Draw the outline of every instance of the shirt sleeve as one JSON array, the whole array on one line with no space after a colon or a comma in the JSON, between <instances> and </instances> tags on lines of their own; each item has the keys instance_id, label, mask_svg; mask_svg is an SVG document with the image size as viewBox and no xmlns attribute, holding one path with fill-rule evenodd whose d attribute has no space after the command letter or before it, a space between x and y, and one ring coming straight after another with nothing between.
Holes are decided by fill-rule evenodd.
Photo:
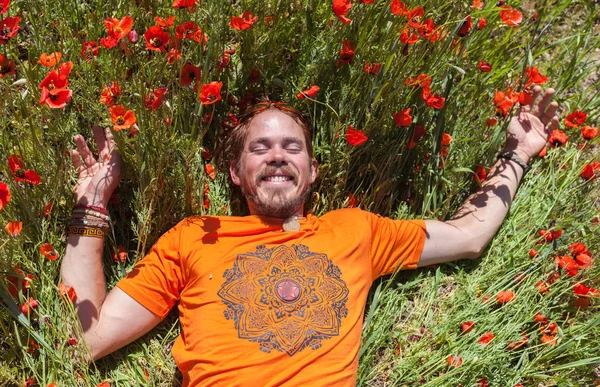
<instances>
[{"instance_id":1,"label":"shirt sleeve","mask_svg":"<svg viewBox=\"0 0 600 387\"><path fill-rule=\"evenodd\" d=\"M162 235L146 256L134 266L131 271L115 285L133 298L143 306L163 319L177 301L184 284L182 262L180 256L181 223Z\"/></svg>"},{"instance_id":2,"label":"shirt sleeve","mask_svg":"<svg viewBox=\"0 0 600 387\"><path fill-rule=\"evenodd\" d=\"M371 246L370 255L372 267L373 280L381 276L392 273L397 270L412 269L416 268L422 252L426 237L426 228L424 220L394 220L367 212L365 212L369 224L371 228Z\"/></svg>"}]
</instances>

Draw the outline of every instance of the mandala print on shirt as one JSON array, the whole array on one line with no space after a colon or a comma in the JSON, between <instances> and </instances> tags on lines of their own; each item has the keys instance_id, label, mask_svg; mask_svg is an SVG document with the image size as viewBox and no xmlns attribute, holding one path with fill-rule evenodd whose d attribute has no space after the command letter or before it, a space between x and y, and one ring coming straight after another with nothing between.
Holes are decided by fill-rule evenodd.
<instances>
[{"instance_id":1,"label":"mandala print on shirt","mask_svg":"<svg viewBox=\"0 0 600 387\"><path fill-rule=\"evenodd\" d=\"M240 338L260 343L260 351L269 352L273 349L284 352L291 356L307 347L314 349L320 348L324 339L339 335L341 319L346 317L348 311L346 305L349 292L345 282L341 278L341 270L324 254L310 252L306 245L280 246L269 248L259 245L256 251L238 255L232 268L225 271L224 276L226 280L217 293L227 307L224 313L226 320L232 320Z\"/></svg>"}]
</instances>

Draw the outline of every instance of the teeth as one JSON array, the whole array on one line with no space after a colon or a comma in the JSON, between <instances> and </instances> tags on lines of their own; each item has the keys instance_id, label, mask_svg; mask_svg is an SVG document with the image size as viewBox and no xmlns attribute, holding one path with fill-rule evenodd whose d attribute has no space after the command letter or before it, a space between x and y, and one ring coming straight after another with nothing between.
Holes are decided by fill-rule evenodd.
<instances>
[{"instance_id":1,"label":"teeth","mask_svg":"<svg viewBox=\"0 0 600 387\"><path fill-rule=\"evenodd\" d=\"M269 177L265 177L266 182L267 181L276 182L281 182L291 180L291 177L285 176L267 176Z\"/></svg>"}]
</instances>

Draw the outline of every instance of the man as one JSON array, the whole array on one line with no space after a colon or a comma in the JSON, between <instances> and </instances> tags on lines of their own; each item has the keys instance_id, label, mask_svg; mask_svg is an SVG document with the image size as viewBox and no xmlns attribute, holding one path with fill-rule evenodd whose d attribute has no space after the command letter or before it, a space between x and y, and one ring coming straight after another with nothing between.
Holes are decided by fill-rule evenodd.
<instances>
[{"instance_id":1,"label":"man","mask_svg":"<svg viewBox=\"0 0 600 387\"><path fill-rule=\"evenodd\" d=\"M110 130L93 129L100 153L96 162L81 136L75 136L78 151L72 151L74 165L80 170L75 194L74 224L82 226L71 230L61 272L65 283L78 291L76 306L92 358L97 359L129 343L154 328L177 302L182 332L171 351L184 376L184 385L265 386L346 386L355 384L362 320L368 291L374 279L399 269L413 268L479 256L502 223L528 161L544 147L550 130L558 128L557 103L551 101L554 91L548 88L540 99L541 87L535 87L532 105L524 106L508 125L505 151L492 168L481 189L466 201L453 219L446 222L391 220L355 208L333 211L319 218L305 212L304 205L317 174L317 162L312 156L310 129L297 112L283 104L262 103L255 107L227 137L222 152L229 168L232 182L239 187L246 198L251 215L246 217L189 217L164 234L143 260L107 296L101 263L103 239L88 236L101 234L106 205L119 180L120 160Z\"/></svg>"}]
</instances>

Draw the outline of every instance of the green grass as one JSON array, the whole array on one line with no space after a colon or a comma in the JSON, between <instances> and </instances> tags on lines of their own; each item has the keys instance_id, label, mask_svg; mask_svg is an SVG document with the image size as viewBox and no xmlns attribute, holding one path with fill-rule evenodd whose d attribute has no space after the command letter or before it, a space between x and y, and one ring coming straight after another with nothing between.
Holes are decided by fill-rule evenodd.
<instances>
[{"instance_id":1,"label":"green grass","mask_svg":"<svg viewBox=\"0 0 600 387\"><path fill-rule=\"evenodd\" d=\"M588 114L586 125L598 126L600 99L596 85L599 71L598 6L594 1L510 1L510 5L524 11L523 23L513 30L500 22L495 2L487 1L483 10L470 9L470 1L407 1L408 7L422 6L427 17L450 33L435 44L421 40L406 52L397 38L407 19L391 15L388 1L352 5L350 26L343 24L331 13L331 3L315 1L203 1L195 11L174 10L167 1L13 1L5 16L22 15L21 31L0 49L0 53L16 62L16 77L0 78L0 180L10 187L13 199L0 213L0 226L15 220L23 221L23 232L16 238L0 236L0 273L14 273L13 264L34 275L29 295L40 302L28 318L18 312L26 297L12 298L0 287L4 308L0 308L0 385L21 385L27 377L35 377L41 385L95 385L106 380L113 385L178 385L169 349L179 330L175 313L142 339L89 367L82 361L81 345L65 346L77 319L70 305L57 296L60 260L51 262L39 254L39 245L49 241L63 255L76 175L65 152L74 147L72 136L78 132L90 139L93 123L112 126L108 110L98 99L104 86L118 80L123 90L119 103L135 111L141 133L131 139L125 131L115 134L124 159L123 178L110 210L116 226L106 244L104 260L108 286L112 287L171 225L191 214L227 215L235 211L225 173L212 180L205 174L201 148L213 150L226 114L239 112L228 103L228 95L241 100L247 90L291 103L309 113L315 125L314 142L320 177L314 188L312 212L319 215L348 205L347 194L354 193L361 208L397 218L449 218L467 196L478 188L470 173L479 163L490 167L502 145L506 119L489 128L485 122L495 115L494 92L516 85L526 66L534 65L551 80L545 85L555 88L564 114L581 109ZM570 242L583 241L595 256L599 256L599 228L590 221L599 214L597 182L586 182L578 177L584 164L598 157L598 138L581 151L576 147L583 142L579 130L563 128L571 139L565 147L550 150L525 177L506 222L481 258L412 272L403 272L375 283L365 319L358 383L365 386L427 385L440 386L473 385L481 375L497 386L530 385L591 386L600 363L600 316L597 299L587 311L573 309L572 283L579 281L600 288L597 264L577 278L561 277L543 297L534 286L553 272L555 255L567 254ZM153 16L177 15L175 26L192 19L210 36L207 46L184 40L181 61L167 65L165 54L146 51L143 32L154 24ZM39 83L50 70L36 63L41 53L56 51L75 65L69 78L74 97L64 110L39 106ZM81 43L106 36L103 19L131 15L140 41L127 44L133 55L124 56L118 48L101 50L97 59L89 63L80 58ZM202 82L223 81L223 100L214 105L201 105L192 89L179 84L180 67L187 61L202 67ZM403 80L422 73L431 75L433 93L446 95L446 105L441 111L426 107L417 90L406 87ZM43 178L39 186L16 183L5 161L15 152ZM396 128L391 114L411 106L414 123L423 125L428 131L413 150L405 147L414 127ZM558 343L551 347L541 344L539 330L532 323L533 314L542 312L559 326ZM235 31L228 27L229 18L248 9L260 18L248 31ZM143 95L160 86L168 88L164 104L155 112L143 108ZM537 231L553 224L565 232L556 244L536 245ZM518 298L501 308L480 299L506 289L514 290ZM365 132L370 140L358 147L349 146L343 137L348 124ZM356 43L355 60L338 68L336 64L343 39ZM522 330L530 334L527 349L506 352L506 343L520 338ZM448 155L440 168L440 137L445 131L454 137ZM217 61L224 49L236 47L229 67L219 74ZM469 11L475 26L467 37L454 36ZM295 94L316 84L322 89L314 99L299 101ZM115 264L111 256L119 244L130 252L126 263ZM363 73L363 63L383 63L379 75ZM453 370L445 361L451 353L463 357L463 365ZM488 346L481 346L476 340L488 330L497 336ZM477 325L469 334L460 334L460 323L473 319ZM491 62L493 70L487 74L476 69L479 61ZM210 187L210 208L203 208L205 183ZM49 217L39 214L50 200L56 201ZM256 84L246 83L254 68L262 75ZM41 348L28 354L29 338L34 338ZM480 16L487 19L487 26L479 32L475 27ZM530 261L528 251L538 247L541 258ZM269 28L262 20L269 15L277 16ZM514 275L525 272L527 277L516 285ZM206 124L202 116L213 111L215 117ZM463 48L452 48L455 38Z\"/></svg>"}]
</instances>

